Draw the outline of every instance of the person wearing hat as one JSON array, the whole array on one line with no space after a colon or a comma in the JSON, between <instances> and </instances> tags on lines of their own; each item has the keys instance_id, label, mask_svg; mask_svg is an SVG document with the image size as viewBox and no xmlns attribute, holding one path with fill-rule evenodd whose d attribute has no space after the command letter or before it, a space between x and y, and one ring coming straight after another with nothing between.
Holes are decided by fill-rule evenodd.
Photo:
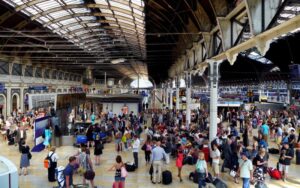
<instances>
[{"instance_id":1,"label":"person wearing hat","mask_svg":"<svg viewBox=\"0 0 300 188\"><path fill-rule=\"evenodd\" d=\"M50 149L50 150L47 156L48 157L50 158L50 167L48 169L48 181L50 182L54 182L56 181L55 176L55 170L57 166L57 161L59 158L57 154L56 152L55 154L56 147L54 146L53 145Z\"/></svg>"},{"instance_id":2,"label":"person wearing hat","mask_svg":"<svg viewBox=\"0 0 300 188\"><path fill-rule=\"evenodd\" d=\"M242 159L239 164L239 168L238 172L240 175L241 180L242 178L243 184L242 188L250 188L250 181L253 180L253 166L251 160L249 160L246 152L242 152L241 155L241 159Z\"/></svg>"},{"instance_id":3,"label":"person wearing hat","mask_svg":"<svg viewBox=\"0 0 300 188\"><path fill-rule=\"evenodd\" d=\"M132 145L132 149L133 153L134 161L136 168L138 168L138 154L140 145L140 141L137 135L134 135L134 140Z\"/></svg>"},{"instance_id":4,"label":"person wearing hat","mask_svg":"<svg viewBox=\"0 0 300 188\"><path fill-rule=\"evenodd\" d=\"M287 177L288 172L291 161L294 156L294 152L293 151L289 146L289 142L285 142L284 141L283 146L280 152L279 165L279 169L281 172L282 176L282 180L285 181Z\"/></svg>"}]
</instances>

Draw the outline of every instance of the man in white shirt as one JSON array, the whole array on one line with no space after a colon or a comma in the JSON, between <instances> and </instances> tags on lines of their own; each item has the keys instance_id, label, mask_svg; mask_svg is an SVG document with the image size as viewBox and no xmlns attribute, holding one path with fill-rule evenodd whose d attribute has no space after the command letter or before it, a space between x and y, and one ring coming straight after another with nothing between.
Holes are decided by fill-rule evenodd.
<instances>
[{"instance_id":1,"label":"man in white shirt","mask_svg":"<svg viewBox=\"0 0 300 188\"><path fill-rule=\"evenodd\" d=\"M140 145L140 141L137 136L138 135L134 135L134 141L132 145L132 149L133 153L134 161L136 168L138 168L138 154Z\"/></svg>"},{"instance_id":2,"label":"man in white shirt","mask_svg":"<svg viewBox=\"0 0 300 188\"><path fill-rule=\"evenodd\" d=\"M240 177L241 177L243 181L243 185L242 188L250 188L250 180L254 179L253 178L253 166L251 160L249 160L247 154L243 152L241 155L242 160L240 162L239 167Z\"/></svg>"},{"instance_id":3,"label":"man in white shirt","mask_svg":"<svg viewBox=\"0 0 300 188\"><path fill-rule=\"evenodd\" d=\"M212 167L214 174L215 177L219 177L219 170L220 172L219 168L220 158L221 154L217 146L217 144L213 144L211 152L212 163Z\"/></svg>"},{"instance_id":4,"label":"man in white shirt","mask_svg":"<svg viewBox=\"0 0 300 188\"><path fill-rule=\"evenodd\" d=\"M162 166L162 162L166 155L165 151L164 150L161 146L161 142L159 141L157 141L156 145L157 146L152 149L151 158L151 164L153 164L153 177L152 182L153 184L160 183L161 183Z\"/></svg>"}]
</instances>

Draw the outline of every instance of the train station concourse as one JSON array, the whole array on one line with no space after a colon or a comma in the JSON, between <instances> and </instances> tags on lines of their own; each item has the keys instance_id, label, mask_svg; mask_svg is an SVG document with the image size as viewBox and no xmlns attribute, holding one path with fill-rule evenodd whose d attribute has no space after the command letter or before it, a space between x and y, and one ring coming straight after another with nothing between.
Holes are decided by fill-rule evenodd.
<instances>
[{"instance_id":1,"label":"train station concourse","mask_svg":"<svg viewBox=\"0 0 300 188\"><path fill-rule=\"evenodd\" d=\"M0 0L0 188L164 188L300 188L300 0Z\"/></svg>"}]
</instances>

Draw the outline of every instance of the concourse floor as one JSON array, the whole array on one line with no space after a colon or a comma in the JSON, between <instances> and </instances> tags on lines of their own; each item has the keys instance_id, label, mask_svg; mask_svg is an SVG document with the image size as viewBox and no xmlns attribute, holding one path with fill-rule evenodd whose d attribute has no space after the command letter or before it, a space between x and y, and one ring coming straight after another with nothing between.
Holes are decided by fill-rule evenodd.
<instances>
[{"instance_id":1,"label":"concourse floor","mask_svg":"<svg viewBox=\"0 0 300 188\"><path fill-rule=\"evenodd\" d=\"M178 188L195 188L199 186L188 180L189 173L194 170L194 166L189 166L187 165L183 167L183 182L179 182L177 175L177 171L174 158L169 165L165 165L164 169L167 169L171 171L173 176L173 183L169 186L157 184L155 185L151 184L149 173L148 175L149 165L146 166L144 158L144 152L139 152L139 169L132 173L130 173L126 180L126 187L133 188L167 187ZM31 161L31 165L29 169L29 174L26 176L19 176L19 182L20 188L50 188L57 185L57 183L49 183L47 179L47 171L43 166L43 161L48 151L45 150L38 153L32 153L33 156ZM108 172L107 170L111 167L115 160L117 154L114 149L114 142L106 144L102 155L101 156L101 165L95 167L96 174L95 181L95 185L102 188L108 188L112 187L114 172ZM300 188L300 179L299 175L300 171L300 166L295 166L295 159L290 168L290 175L286 182L279 180L271 180L267 174L266 182L269 188ZM8 146L1 137L0 145L1 151L0 155L10 158L18 167L20 162L20 155L16 146ZM68 162L68 157L76 153L78 149L71 146L57 147L57 152L59 157L58 166L64 165L65 167ZM229 188L237 188L242 187L241 179L239 184L235 184L230 176L226 173L222 173L221 178L227 182ZM133 161L132 151L128 151L121 153L124 162L129 161ZM270 158L270 166L275 166L278 156L272 156ZM78 184L82 183L82 178L76 174L74 177L74 183ZM28 142L32 149L33 143L30 138L32 138L32 132L29 130ZM91 159L94 159L93 154ZM254 188L254 186L250 187Z\"/></svg>"}]
</instances>

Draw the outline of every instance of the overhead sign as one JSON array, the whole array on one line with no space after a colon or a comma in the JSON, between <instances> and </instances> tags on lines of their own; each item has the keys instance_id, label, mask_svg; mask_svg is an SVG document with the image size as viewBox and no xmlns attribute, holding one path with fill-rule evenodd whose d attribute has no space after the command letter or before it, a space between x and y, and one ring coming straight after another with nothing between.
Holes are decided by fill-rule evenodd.
<instances>
[{"instance_id":1,"label":"overhead sign","mask_svg":"<svg viewBox=\"0 0 300 188\"><path fill-rule=\"evenodd\" d=\"M0 83L0 92L4 92L5 88L5 84L4 83Z\"/></svg>"},{"instance_id":2,"label":"overhead sign","mask_svg":"<svg viewBox=\"0 0 300 188\"><path fill-rule=\"evenodd\" d=\"M37 91L48 90L47 86L29 86L29 90L36 90Z\"/></svg>"}]
</instances>

